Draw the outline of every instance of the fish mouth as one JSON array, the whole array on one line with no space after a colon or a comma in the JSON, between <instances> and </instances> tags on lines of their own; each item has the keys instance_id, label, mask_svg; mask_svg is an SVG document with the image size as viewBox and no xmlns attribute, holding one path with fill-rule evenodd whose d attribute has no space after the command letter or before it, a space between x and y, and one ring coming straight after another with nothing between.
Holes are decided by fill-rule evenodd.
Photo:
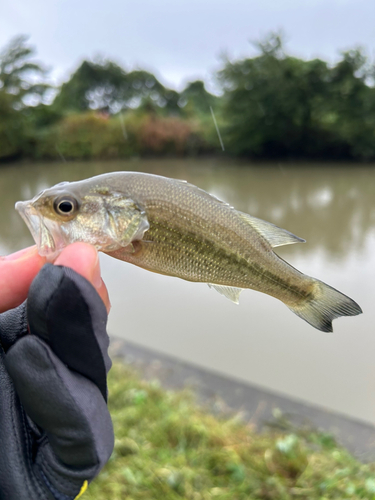
<instances>
[{"instance_id":1,"label":"fish mouth","mask_svg":"<svg viewBox=\"0 0 375 500\"><path fill-rule=\"evenodd\" d=\"M20 201L16 203L15 207L26 224L38 248L38 252L41 256L45 256L50 261L54 260L66 245L58 223L42 217L35 209L30 201L21 202Z\"/></svg>"}]
</instances>

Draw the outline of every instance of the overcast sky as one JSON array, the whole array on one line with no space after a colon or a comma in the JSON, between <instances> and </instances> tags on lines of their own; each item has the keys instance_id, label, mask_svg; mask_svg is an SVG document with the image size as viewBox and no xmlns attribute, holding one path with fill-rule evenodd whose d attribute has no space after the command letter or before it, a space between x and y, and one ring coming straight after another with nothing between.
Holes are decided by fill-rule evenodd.
<instances>
[{"instance_id":1,"label":"overcast sky","mask_svg":"<svg viewBox=\"0 0 375 500\"><path fill-rule=\"evenodd\" d=\"M131 0L0 0L0 47L6 44L10 38L18 34L30 34L30 42L37 48L38 58L54 70L51 74L56 84L66 80L82 59L101 55L113 59L127 69L139 67L153 71L164 84L180 89L188 81L199 78L209 81L213 71L220 63L220 54L225 52L232 57L248 56L254 53L249 41L258 39L271 31L282 29L286 35L287 49L290 53L307 58L318 56L333 62L337 57L338 51L358 45L365 46L372 57L375 53L375 0Z\"/></svg>"}]
</instances>

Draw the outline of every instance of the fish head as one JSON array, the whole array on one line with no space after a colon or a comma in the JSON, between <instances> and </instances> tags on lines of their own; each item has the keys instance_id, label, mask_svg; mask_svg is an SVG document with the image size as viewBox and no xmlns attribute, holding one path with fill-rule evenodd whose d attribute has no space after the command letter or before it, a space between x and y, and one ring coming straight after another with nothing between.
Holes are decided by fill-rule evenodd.
<instances>
[{"instance_id":1,"label":"fish head","mask_svg":"<svg viewBox=\"0 0 375 500\"><path fill-rule=\"evenodd\" d=\"M133 240L142 239L145 232L150 228L145 211L135 202L121 192L117 192L105 187L96 185L83 189L82 182L72 183L64 182L43 191L31 200L17 202L15 207L18 211L28 227L36 243L40 255L46 256L48 260L54 260L64 247L73 242L86 242L105 252L110 252L129 245Z\"/></svg>"}]
</instances>

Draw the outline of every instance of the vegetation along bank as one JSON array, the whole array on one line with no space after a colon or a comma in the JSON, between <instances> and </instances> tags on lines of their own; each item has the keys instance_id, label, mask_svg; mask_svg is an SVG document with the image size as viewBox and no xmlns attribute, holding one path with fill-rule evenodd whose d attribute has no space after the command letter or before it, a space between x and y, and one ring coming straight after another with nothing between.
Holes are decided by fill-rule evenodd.
<instances>
[{"instance_id":1,"label":"vegetation along bank","mask_svg":"<svg viewBox=\"0 0 375 500\"><path fill-rule=\"evenodd\" d=\"M42 64L36 61L34 50L23 35L14 39L0 52L0 160L7 161L14 159L104 159L140 156L222 154L222 149L214 121L215 116L225 149L226 154L254 158L313 158L330 160L340 159L361 161L375 159L375 68L361 48L344 51L334 65L320 59L304 60L286 54L280 35L272 34L256 44L257 53L254 57L238 60L223 59L221 69L214 75L217 95L208 92L203 81L192 81L180 92L165 87L152 73L140 69L128 71L111 60L83 61L66 82L56 89L47 84L48 76Z\"/></svg>"}]
</instances>

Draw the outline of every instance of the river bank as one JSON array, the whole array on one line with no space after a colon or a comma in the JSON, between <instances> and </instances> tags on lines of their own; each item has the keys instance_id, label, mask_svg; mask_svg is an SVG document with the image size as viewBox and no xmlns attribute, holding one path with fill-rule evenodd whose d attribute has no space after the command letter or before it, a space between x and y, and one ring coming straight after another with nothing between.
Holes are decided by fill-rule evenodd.
<instances>
[{"instance_id":1,"label":"river bank","mask_svg":"<svg viewBox=\"0 0 375 500\"><path fill-rule=\"evenodd\" d=\"M319 432L306 428L298 430L292 427L282 430L276 428L255 432L253 424L243 422L243 415L229 411L222 405L211 406L215 413L208 411L208 406L197 405L191 392L166 390L154 376L150 382L144 381L129 366L117 361L111 371L109 378L109 406L114 424L116 439L114 452L109 462L99 476L90 486L84 496L89 500L119 500L126 497L135 500L177 500L183 498L187 500L291 500L297 498L313 500L326 500L335 498L356 500L363 499L373 500L375 492L375 464L361 464L344 448L337 444L327 433ZM133 345L130 349L135 362ZM119 346L112 343L119 353Z\"/></svg>"},{"instance_id":2,"label":"river bank","mask_svg":"<svg viewBox=\"0 0 375 500\"><path fill-rule=\"evenodd\" d=\"M318 406L305 403L250 384L203 369L190 363L186 363L164 354L116 337L111 337L110 353L112 358L134 368L144 380L159 380L163 387L167 389L180 390L186 388L193 390L198 401L214 411L220 409L230 411L241 412L241 417L260 431L270 424L281 429L295 428L315 430L332 435L337 441L361 461L366 462L375 461L375 427L365 423Z\"/></svg>"}]
</instances>

